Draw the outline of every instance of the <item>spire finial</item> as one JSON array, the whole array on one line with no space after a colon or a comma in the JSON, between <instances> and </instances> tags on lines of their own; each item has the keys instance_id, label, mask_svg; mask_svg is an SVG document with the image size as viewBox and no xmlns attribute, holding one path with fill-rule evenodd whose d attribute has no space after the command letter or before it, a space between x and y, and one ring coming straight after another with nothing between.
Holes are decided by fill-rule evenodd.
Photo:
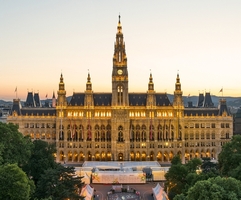
<instances>
[{"instance_id":1,"label":"spire finial","mask_svg":"<svg viewBox=\"0 0 241 200\"><path fill-rule=\"evenodd\" d=\"M120 19L121 17L119 12L119 22L120 24Z\"/></svg>"}]
</instances>

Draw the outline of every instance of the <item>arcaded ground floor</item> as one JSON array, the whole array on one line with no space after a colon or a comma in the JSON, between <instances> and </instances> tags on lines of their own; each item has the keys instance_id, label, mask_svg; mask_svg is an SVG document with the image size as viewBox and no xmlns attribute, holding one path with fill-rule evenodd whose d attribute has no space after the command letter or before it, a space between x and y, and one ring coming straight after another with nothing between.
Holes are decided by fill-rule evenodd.
<instances>
[{"instance_id":1,"label":"arcaded ground floor","mask_svg":"<svg viewBox=\"0 0 241 200\"><path fill-rule=\"evenodd\" d=\"M109 151L105 152L106 151L90 151L84 152L83 150L73 149L58 149L57 154L57 162L80 162L82 163L86 161L151 161L166 162L170 162L175 155L178 154L180 155L182 159L187 161L194 158L201 158L208 157L213 159L217 159L217 154L216 149L212 148L191 148L183 150L175 149L163 149L147 152L145 148L145 150L141 150L126 152L117 152L113 153Z\"/></svg>"}]
</instances>

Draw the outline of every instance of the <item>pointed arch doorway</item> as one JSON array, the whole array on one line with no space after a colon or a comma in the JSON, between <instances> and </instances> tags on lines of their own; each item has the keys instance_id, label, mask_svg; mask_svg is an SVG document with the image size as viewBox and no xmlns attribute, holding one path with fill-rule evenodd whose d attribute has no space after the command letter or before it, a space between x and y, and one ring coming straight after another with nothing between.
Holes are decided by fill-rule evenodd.
<instances>
[{"instance_id":1,"label":"pointed arch doorway","mask_svg":"<svg viewBox=\"0 0 241 200\"><path fill-rule=\"evenodd\" d=\"M123 153L119 153L118 156L118 161L123 161Z\"/></svg>"}]
</instances>

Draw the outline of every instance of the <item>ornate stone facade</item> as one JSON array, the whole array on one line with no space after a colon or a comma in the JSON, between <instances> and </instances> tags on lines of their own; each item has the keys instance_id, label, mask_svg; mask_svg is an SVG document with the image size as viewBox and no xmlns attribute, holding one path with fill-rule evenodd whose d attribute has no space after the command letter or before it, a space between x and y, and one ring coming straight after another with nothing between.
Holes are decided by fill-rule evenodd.
<instances>
[{"instance_id":1,"label":"ornate stone facade","mask_svg":"<svg viewBox=\"0 0 241 200\"><path fill-rule=\"evenodd\" d=\"M183 161L196 157L206 157L217 158L218 153L221 151L221 147L225 142L229 141L233 134L233 118L229 114L225 100L221 99L218 108L213 105L210 94L200 95L197 106L193 106L190 102L187 108L184 105L179 74L177 74L173 101L171 102L166 93L159 93L154 90L154 86L152 74L150 74L147 93L128 93L128 76L127 59L125 50L125 46L121 23L119 18L114 49L112 76L112 91L109 93L93 93L90 74L88 74L86 86L86 91L78 93L74 92L70 101L67 101L64 79L62 73L60 78L57 102L54 97L52 107L33 104L37 99L34 94L29 93L25 106L22 107L18 98L14 100L11 113L8 118L8 121L19 125L19 131L26 135L30 135L33 140L40 139L50 142L55 143L57 148L56 160L63 162L80 162L93 160L98 161L155 161L166 162L170 161L175 154L180 154Z\"/></svg>"}]
</instances>

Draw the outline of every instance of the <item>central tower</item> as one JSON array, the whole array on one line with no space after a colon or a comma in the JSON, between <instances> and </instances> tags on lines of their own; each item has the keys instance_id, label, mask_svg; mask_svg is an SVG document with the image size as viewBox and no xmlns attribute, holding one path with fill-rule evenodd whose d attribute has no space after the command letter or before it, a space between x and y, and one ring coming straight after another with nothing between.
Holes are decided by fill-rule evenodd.
<instances>
[{"instance_id":1,"label":"central tower","mask_svg":"<svg viewBox=\"0 0 241 200\"><path fill-rule=\"evenodd\" d=\"M128 78L127 63L127 59L125 49L125 44L123 38L122 28L120 20L120 14L119 16L119 20L117 28L116 39L114 47L113 63L112 80L112 106L127 106L129 105L128 96Z\"/></svg>"}]
</instances>

